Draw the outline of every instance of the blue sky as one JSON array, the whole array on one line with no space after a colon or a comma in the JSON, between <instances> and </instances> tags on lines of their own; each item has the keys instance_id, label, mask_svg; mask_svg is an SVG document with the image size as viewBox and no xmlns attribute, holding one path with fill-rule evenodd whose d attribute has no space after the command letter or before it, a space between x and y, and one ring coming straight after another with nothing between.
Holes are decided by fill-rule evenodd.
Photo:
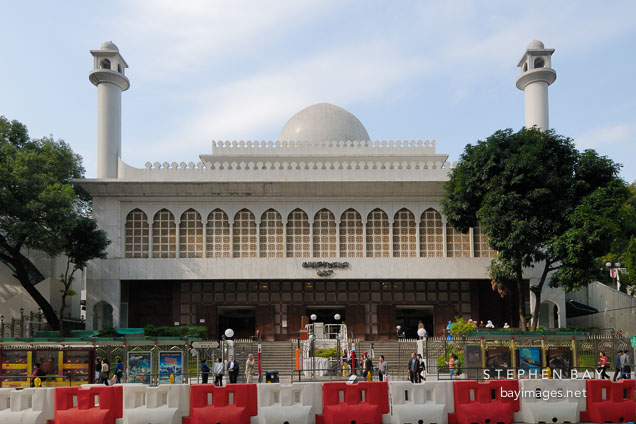
<instances>
[{"instance_id":1,"label":"blue sky","mask_svg":"<svg viewBox=\"0 0 636 424\"><path fill-rule=\"evenodd\" d=\"M88 178L96 174L96 89L87 79L93 63L89 51L108 39L116 43L129 65L130 90L123 94L123 159L132 166L143 167L146 161L198 161L198 154L211 152L211 140L275 140L287 120L297 111L314 103L329 102L348 109L362 121L373 140L436 139L438 153L448 153L454 162L465 146L502 128L518 129L524 124L523 93L515 88L516 66L530 40L539 39L555 51L552 64L558 78L550 88L550 125L560 133L575 138L578 148L591 148L623 164L622 176L629 182L636 181L636 89L633 80L636 75L636 1L483 1L248 1L126 1L102 2L5 1L0 19L0 115L26 123L33 138L51 134L66 141L83 156Z\"/></svg>"}]
</instances>

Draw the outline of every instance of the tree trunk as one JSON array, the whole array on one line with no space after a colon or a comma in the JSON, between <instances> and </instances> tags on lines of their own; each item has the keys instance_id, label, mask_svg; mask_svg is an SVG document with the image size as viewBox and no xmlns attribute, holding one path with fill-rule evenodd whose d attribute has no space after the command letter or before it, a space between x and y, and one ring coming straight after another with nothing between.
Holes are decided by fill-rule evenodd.
<instances>
[{"instance_id":1,"label":"tree trunk","mask_svg":"<svg viewBox=\"0 0 636 424\"><path fill-rule=\"evenodd\" d=\"M532 289L532 290L535 295L535 303L533 313L532 322L532 326L531 330L535 332L538 325L540 312L540 305L541 301L542 289L544 285L547 278L547 275L550 269L549 267L550 265L546 259L546 263L539 284Z\"/></svg>"},{"instance_id":2,"label":"tree trunk","mask_svg":"<svg viewBox=\"0 0 636 424\"><path fill-rule=\"evenodd\" d=\"M51 305L35 286L30 277L33 273L35 266L26 258L22 255L18 253L18 257L13 256L13 265L15 269L15 273L14 275L20 282L23 287L31 296L41 309L50 327L54 330L59 330L59 320L56 312Z\"/></svg>"},{"instance_id":3,"label":"tree trunk","mask_svg":"<svg viewBox=\"0 0 636 424\"><path fill-rule=\"evenodd\" d=\"M523 292L522 281L522 268L520 262L517 266L517 278L516 287L517 291L518 303L519 316L521 325L521 329L523 332L527 331L526 313L525 306L525 297Z\"/></svg>"}]
</instances>

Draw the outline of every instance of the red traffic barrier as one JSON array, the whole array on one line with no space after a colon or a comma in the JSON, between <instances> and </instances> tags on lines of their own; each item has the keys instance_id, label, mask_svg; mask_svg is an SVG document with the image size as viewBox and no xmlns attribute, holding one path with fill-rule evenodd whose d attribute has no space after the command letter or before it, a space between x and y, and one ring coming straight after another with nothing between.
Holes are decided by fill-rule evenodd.
<instances>
[{"instance_id":1,"label":"red traffic barrier","mask_svg":"<svg viewBox=\"0 0 636 424\"><path fill-rule=\"evenodd\" d=\"M190 389L190 417L183 417L183 424L250 424L250 416L256 416L258 412L257 408L257 389L256 384L234 384L223 387L219 387L205 384L192 385Z\"/></svg>"},{"instance_id":2,"label":"red traffic barrier","mask_svg":"<svg viewBox=\"0 0 636 424\"><path fill-rule=\"evenodd\" d=\"M94 386L89 388L71 387L59 387L55 389L55 416L54 420L49 420L49 423L58 424L115 424L117 418L122 418L123 400L123 395L122 386Z\"/></svg>"},{"instance_id":3,"label":"red traffic barrier","mask_svg":"<svg viewBox=\"0 0 636 424\"><path fill-rule=\"evenodd\" d=\"M580 415L581 422L604 423L609 422L616 423L636 421L636 401L634 397L634 390L636 390L636 380L621 380L617 382L611 382L607 380L586 380L586 411L582 411Z\"/></svg>"},{"instance_id":4,"label":"red traffic barrier","mask_svg":"<svg viewBox=\"0 0 636 424\"><path fill-rule=\"evenodd\" d=\"M316 415L316 424L349 424L353 422L360 424L382 424L382 414L389 414L388 382L362 382L355 384L347 384L343 382L335 382L333 383L323 383L323 415Z\"/></svg>"},{"instance_id":5,"label":"red traffic barrier","mask_svg":"<svg viewBox=\"0 0 636 424\"><path fill-rule=\"evenodd\" d=\"M519 411L520 405L516 395L519 389L518 380L492 380L485 382L479 382L471 380L453 382L455 412L449 414L448 424L472 424L476 423L483 424L513 423L514 412Z\"/></svg>"}]
</instances>

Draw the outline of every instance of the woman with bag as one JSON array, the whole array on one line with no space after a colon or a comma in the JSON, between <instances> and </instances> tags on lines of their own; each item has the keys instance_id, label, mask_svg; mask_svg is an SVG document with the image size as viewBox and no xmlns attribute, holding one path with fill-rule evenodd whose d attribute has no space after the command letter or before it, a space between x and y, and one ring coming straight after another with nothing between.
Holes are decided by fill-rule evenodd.
<instances>
[{"instance_id":1,"label":"woman with bag","mask_svg":"<svg viewBox=\"0 0 636 424\"><path fill-rule=\"evenodd\" d=\"M220 357L217 357L215 362L214 364L213 371L215 379L215 383L214 381L215 386L223 386L223 383L224 365Z\"/></svg>"},{"instance_id":2,"label":"woman with bag","mask_svg":"<svg viewBox=\"0 0 636 424\"><path fill-rule=\"evenodd\" d=\"M101 381L104 385L108 386L109 374L109 364L108 360L104 359L102 362L101 368L101 372L100 377L101 375Z\"/></svg>"},{"instance_id":3,"label":"woman with bag","mask_svg":"<svg viewBox=\"0 0 636 424\"><path fill-rule=\"evenodd\" d=\"M379 381L385 381L385 377L387 376L388 372L388 364L385 360L384 356L380 354L380 359L378 365L378 369Z\"/></svg>"}]
</instances>

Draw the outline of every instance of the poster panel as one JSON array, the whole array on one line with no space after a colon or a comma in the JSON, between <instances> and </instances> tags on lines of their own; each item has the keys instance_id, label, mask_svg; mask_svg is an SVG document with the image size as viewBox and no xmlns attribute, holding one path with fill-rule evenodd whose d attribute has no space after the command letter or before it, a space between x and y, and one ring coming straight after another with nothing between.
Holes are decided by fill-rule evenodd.
<instances>
[{"instance_id":1,"label":"poster panel","mask_svg":"<svg viewBox=\"0 0 636 424\"><path fill-rule=\"evenodd\" d=\"M519 369L523 369L529 374L541 374L541 351L539 347L520 347L518 350Z\"/></svg>"},{"instance_id":2,"label":"poster panel","mask_svg":"<svg viewBox=\"0 0 636 424\"><path fill-rule=\"evenodd\" d=\"M151 365L151 352L134 352L128 352L128 383L141 383L148 384L150 383Z\"/></svg>"},{"instance_id":3,"label":"poster panel","mask_svg":"<svg viewBox=\"0 0 636 424\"><path fill-rule=\"evenodd\" d=\"M182 372L182 352L159 352L159 384L170 384L170 375L174 374L176 384L181 384L183 379Z\"/></svg>"}]
</instances>

